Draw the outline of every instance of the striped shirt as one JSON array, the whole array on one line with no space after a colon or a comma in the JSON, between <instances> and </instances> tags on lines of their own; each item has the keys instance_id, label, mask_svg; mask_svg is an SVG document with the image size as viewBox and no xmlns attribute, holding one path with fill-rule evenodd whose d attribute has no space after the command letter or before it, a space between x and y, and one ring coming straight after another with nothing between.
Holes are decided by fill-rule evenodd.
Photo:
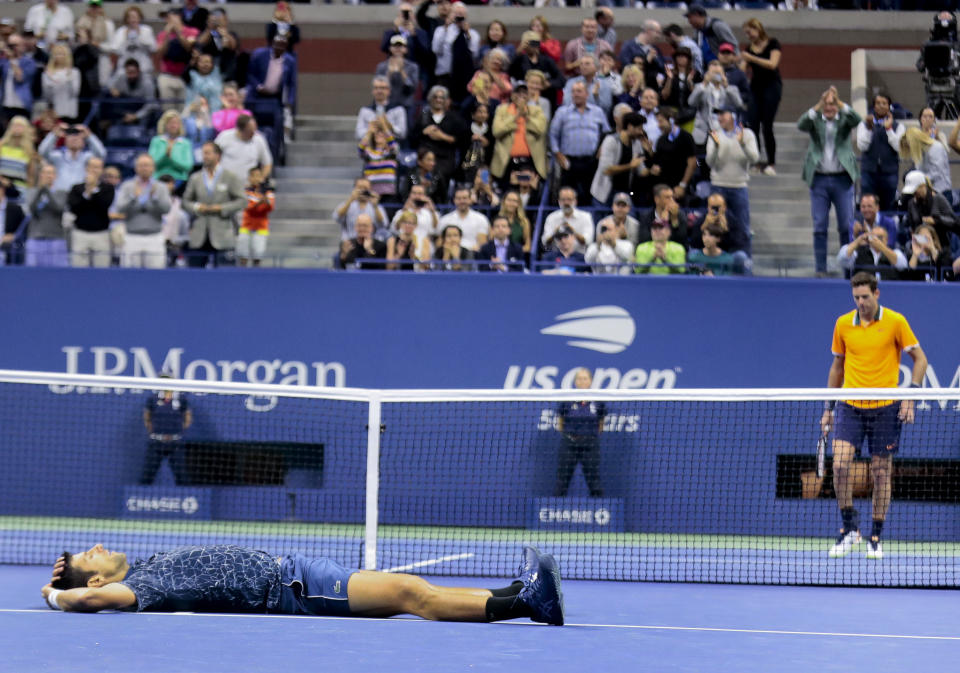
<instances>
[{"instance_id":1,"label":"striped shirt","mask_svg":"<svg viewBox=\"0 0 960 673\"><path fill-rule=\"evenodd\" d=\"M557 110L550 127L550 141L552 153L560 152L567 156L594 156L604 134L611 131L605 115L600 107L588 103L584 111L580 111L572 104L563 105Z\"/></svg>"},{"instance_id":2,"label":"striped shirt","mask_svg":"<svg viewBox=\"0 0 960 673\"><path fill-rule=\"evenodd\" d=\"M363 176L370 181L372 191L378 194L396 194L396 183L398 144L395 137L389 136L385 148L378 148L367 144L365 140L361 141L358 147L360 158L364 161Z\"/></svg>"}]
</instances>

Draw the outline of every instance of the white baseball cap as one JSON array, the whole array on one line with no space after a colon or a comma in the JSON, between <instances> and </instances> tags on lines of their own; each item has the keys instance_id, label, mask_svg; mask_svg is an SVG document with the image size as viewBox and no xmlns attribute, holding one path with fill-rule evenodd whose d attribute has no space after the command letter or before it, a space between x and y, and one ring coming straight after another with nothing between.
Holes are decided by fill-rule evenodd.
<instances>
[{"instance_id":1,"label":"white baseball cap","mask_svg":"<svg viewBox=\"0 0 960 673\"><path fill-rule=\"evenodd\" d=\"M907 195L913 195L919 185L928 183L928 179L925 173L919 170L915 170L907 173L904 179L904 185L901 191L902 194Z\"/></svg>"}]
</instances>

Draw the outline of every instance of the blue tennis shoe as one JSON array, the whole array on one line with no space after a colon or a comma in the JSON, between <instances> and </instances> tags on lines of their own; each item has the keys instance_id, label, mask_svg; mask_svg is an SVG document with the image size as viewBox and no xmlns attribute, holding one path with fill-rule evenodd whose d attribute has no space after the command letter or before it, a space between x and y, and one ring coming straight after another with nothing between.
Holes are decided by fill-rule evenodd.
<instances>
[{"instance_id":1,"label":"blue tennis shoe","mask_svg":"<svg viewBox=\"0 0 960 673\"><path fill-rule=\"evenodd\" d=\"M539 557L539 563L536 571L527 576L521 578L525 585L517 597L531 609L533 621L561 626L564 624L564 610L559 569L553 556L548 554Z\"/></svg>"},{"instance_id":2,"label":"blue tennis shoe","mask_svg":"<svg viewBox=\"0 0 960 673\"><path fill-rule=\"evenodd\" d=\"M523 551L523 558L517 572L517 578L525 584L532 581L536 578L531 576L539 570L540 560L540 553L535 547L529 546L524 546Z\"/></svg>"}]
</instances>

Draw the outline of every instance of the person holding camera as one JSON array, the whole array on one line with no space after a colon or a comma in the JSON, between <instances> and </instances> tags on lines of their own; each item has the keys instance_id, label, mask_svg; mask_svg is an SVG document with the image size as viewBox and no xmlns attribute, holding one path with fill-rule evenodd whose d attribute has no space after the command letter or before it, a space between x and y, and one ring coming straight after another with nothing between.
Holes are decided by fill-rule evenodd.
<instances>
[{"instance_id":1,"label":"person holding camera","mask_svg":"<svg viewBox=\"0 0 960 673\"><path fill-rule=\"evenodd\" d=\"M615 225L602 221L598 226L596 240L589 245L584 256L586 262L592 266L592 272L596 274L613 274L628 275L631 271L630 267L620 265L629 263L634 259L635 247L629 240L620 237L618 229Z\"/></svg>"},{"instance_id":2,"label":"person holding camera","mask_svg":"<svg viewBox=\"0 0 960 673\"><path fill-rule=\"evenodd\" d=\"M942 248L936 231L931 225L923 224L914 230L907 244L907 254L909 261L901 276L903 279L928 281L937 280L943 280L945 273L956 272L957 265L952 259L948 248Z\"/></svg>"},{"instance_id":3,"label":"person holding camera","mask_svg":"<svg viewBox=\"0 0 960 673\"><path fill-rule=\"evenodd\" d=\"M165 24L163 30L158 34L157 43L160 62L157 84L160 98L169 101L184 101L186 94L186 86L183 77L191 61L193 46L199 34L199 31L183 24L182 16L174 11L168 11L165 15Z\"/></svg>"},{"instance_id":4,"label":"person holding camera","mask_svg":"<svg viewBox=\"0 0 960 673\"><path fill-rule=\"evenodd\" d=\"M360 215L368 215L375 231L379 232L386 229L388 220L384 209L379 204L379 197L372 190L368 179L362 177L355 180L353 189L347 199L339 204L333 211L333 219L341 226L341 240L347 240L352 238L356 235L355 226Z\"/></svg>"},{"instance_id":5,"label":"person holding camera","mask_svg":"<svg viewBox=\"0 0 960 673\"><path fill-rule=\"evenodd\" d=\"M381 42L381 52L388 55L391 61L396 62L396 56L401 52L394 48L401 44L404 48L401 58L408 57L417 67L417 77L413 83L415 88L421 74L427 74L432 71L435 61L431 46L431 39L427 31L423 28L418 26L414 16L412 3L402 1L398 6L398 15L394 20L392 26L383 32ZM425 1L424 6L428 7L432 4ZM378 67L378 74L386 74L380 72Z\"/></svg>"},{"instance_id":6,"label":"person holding camera","mask_svg":"<svg viewBox=\"0 0 960 673\"><path fill-rule=\"evenodd\" d=\"M752 270L752 262L746 250L750 244L749 237L744 226L738 221L733 213L727 210L727 204L722 194L717 192L710 195L707 200L707 209L705 213L691 224L688 233L690 250L701 249L707 246L702 234L707 227L716 226L720 232L718 246L723 250L731 254L734 263L733 272L738 275L750 275Z\"/></svg>"},{"instance_id":7,"label":"person holding camera","mask_svg":"<svg viewBox=\"0 0 960 673\"><path fill-rule=\"evenodd\" d=\"M44 138L37 150L41 157L56 168L57 177L53 187L54 191L68 191L75 185L85 182L87 160L92 157L104 159L106 151L101 141L84 125L69 125L62 123ZM55 147L62 138L63 147Z\"/></svg>"},{"instance_id":8,"label":"person holding camera","mask_svg":"<svg viewBox=\"0 0 960 673\"><path fill-rule=\"evenodd\" d=\"M427 193L425 186L421 184L414 184L409 187L409 193L402 208L395 214L390 227L392 231L399 231L400 216L404 213L410 213L415 217L416 223L414 232L419 240L431 240L439 234L439 217L434 202Z\"/></svg>"},{"instance_id":9,"label":"person holding camera","mask_svg":"<svg viewBox=\"0 0 960 673\"><path fill-rule=\"evenodd\" d=\"M480 50L480 38L478 32L469 25L467 6L460 2L453 4L450 12L447 16L443 25L438 27L432 36L432 49L437 58L435 72L438 83L448 88L452 100L457 104L467 96L467 85L474 73L474 63Z\"/></svg>"},{"instance_id":10,"label":"person holding camera","mask_svg":"<svg viewBox=\"0 0 960 673\"><path fill-rule=\"evenodd\" d=\"M838 264L852 275L862 270L875 275L881 280L896 280L901 278L901 272L907 268L908 263L906 258L902 252L889 246L887 230L882 226L874 226L873 228L858 235L849 243L841 247L837 257Z\"/></svg>"},{"instance_id":11,"label":"person holding camera","mask_svg":"<svg viewBox=\"0 0 960 673\"><path fill-rule=\"evenodd\" d=\"M556 93L563 88L565 80L561 73L556 61L541 51L541 34L533 30L528 30L522 34L519 49L508 70L508 74L515 81L526 81L526 75L528 71L535 70L542 74L546 84L542 87L542 94L548 99L555 99Z\"/></svg>"},{"instance_id":12,"label":"person holding camera","mask_svg":"<svg viewBox=\"0 0 960 673\"><path fill-rule=\"evenodd\" d=\"M949 250L951 246L951 233L956 234L960 233L960 223L951 206L944 196L936 192L928 177L920 171L911 171L905 176L902 194L906 197L911 197L907 205L906 228L914 232L921 224L933 227L938 237L941 249Z\"/></svg>"},{"instance_id":13,"label":"person holding camera","mask_svg":"<svg viewBox=\"0 0 960 673\"><path fill-rule=\"evenodd\" d=\"M230 30L227 12L219 7L210 11L206 28L197 39L194 45L194 51L203 54L210 54L214 59L215 63L223 77L223 81L236 81L238 76L238 57L241 52L239 38L236 32Z\"/></svg>"},{"instance_id":14,"label":"person holding camera","mask_svg":"<svg viewBox=\"0 0 960 673\"><path fill-rule=\"evenodd\" d=\"M600 220L597 226L598 232L601 227L606 226L615 231L618 238L629 241L635 249L638 242L639 232L639 221L630 215L633 204L630 195L623 191L614 195L612 205L612 213Z\"/></svg>"},{"instance_id":15,"label":"person holding camera","mask_svg":"<svg viewBox=\"0 0 960 673\"><path fill-rule=\"evenodd\" d=\"M144 22L143 11L135 5L127 8L123 15L123 25L115 30L108 49L118 57L117 66L114 75L122 73L129 59L135 59L141 72L148 75L153 72L153 64L152 55L157 49L157 41L152 28Z\"/></svg>"},{"instance_id":16,"label":"person holding camera","mask_svg":"<svg viewBox=\"0 0 960 673\"><path fill-rule=\"evenodd\" d=\"M728 107L737 110L745 109L738 89L734 86L730 85L722 66L718 60L709 61L703 82L695 84L688 100L688 105L697 111L694 122L693 136L699 153L706 153L706 145L710 132L720 128L714 110Z\"/></svg>"},{"instance_id":17,"label":"person holding camera","mask_svg":"<svg viewBox=\"0 0 960 673\"><path fill-rule=\"evenodd\" d=\"M897 187L899 179L899 169L901 140L906 132L906 127L894 119L891 109L891 100L888 94L879 93L874 96L872 113L858 124L856 134L857 147L861 154L861 190L866 193L877 194L882 212L895 209Z\"/></svg>"}]
</instances>

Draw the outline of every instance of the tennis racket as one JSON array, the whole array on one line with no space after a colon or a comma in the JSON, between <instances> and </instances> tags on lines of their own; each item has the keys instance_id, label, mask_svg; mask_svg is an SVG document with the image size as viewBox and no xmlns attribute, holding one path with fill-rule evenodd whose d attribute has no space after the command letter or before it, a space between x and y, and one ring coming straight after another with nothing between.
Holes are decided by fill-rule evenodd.
<instances>
[{"instance_id":1,"label":"tennis racket","mask_svg":"<svg viewBox=\"0 0 960 673\"><path fill-rule=\"evenodd\" d=\"M828 431L820 436L817 444L816 463L816 474L817 478L823 478L825 473L825 464L826 450L828 442L828 438L829 428Z\"/></svg>"}]
</instances>

